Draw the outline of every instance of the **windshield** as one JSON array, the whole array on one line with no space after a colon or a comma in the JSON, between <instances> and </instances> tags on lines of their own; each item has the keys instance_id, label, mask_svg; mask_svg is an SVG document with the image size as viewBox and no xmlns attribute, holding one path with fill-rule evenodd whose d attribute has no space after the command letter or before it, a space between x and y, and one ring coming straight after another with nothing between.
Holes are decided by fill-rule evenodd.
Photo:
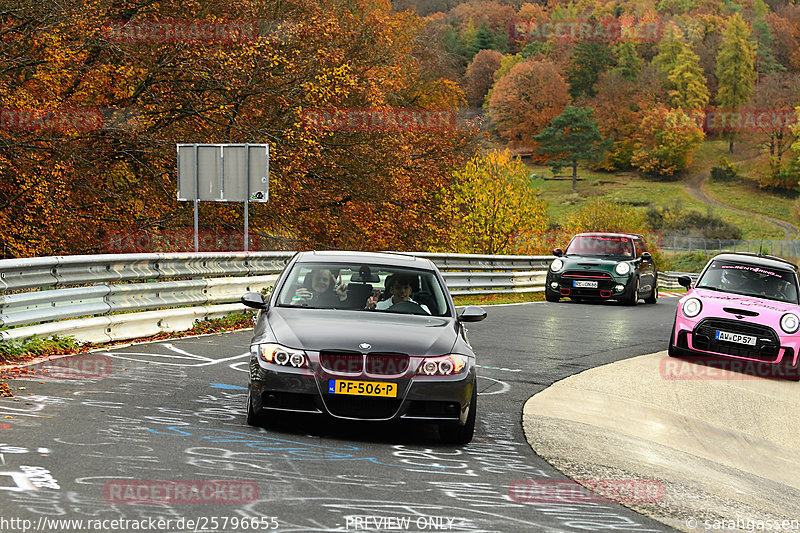
<instances>
[{"instance_id":1,"label":"windshield","mask_svg":"<svg viewBox=\"0 0 800 533\"><path fill-rule=\"evenodd\" d=\"M634 257L633 247L631 239L627 237L613 236L575 236L568 246L565 253L567 254L595 256L610 256L632 258Z\"/></svg>"},{"instance_id":2,"label":"windshield","mask_svg":"<svg viewBox=\"0 0 800 533\"><path fill-rule=\"evenodd\" d=\"M798 303L798 294L794 272L788 270L760 267L756 265L743 264L729 261L715 260L708 267L696 284L696 288L710 289L779 301L794 303Z\"/></svg>"},{"instance_id":3,"label":"windshield","mask_svg":"<svg viewBox=\"0 0 800 533\"><path fill-rule=\"evenodd\" d=\"M368 312L395 313L441 316L451 316L444 289L433 272L428 271L370 264L314 263L295 263L275 300L276 305L323 309L348 309Z\"/></svg>"}]
</instances>

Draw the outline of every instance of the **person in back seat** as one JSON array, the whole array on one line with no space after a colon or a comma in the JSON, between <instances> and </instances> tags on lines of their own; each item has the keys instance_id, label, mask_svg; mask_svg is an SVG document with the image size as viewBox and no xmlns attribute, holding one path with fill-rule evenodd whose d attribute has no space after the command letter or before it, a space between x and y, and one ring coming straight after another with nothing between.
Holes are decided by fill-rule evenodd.
<instances>
[{"instance_id":1,"label":"person in back seat","mask_svg":"<svg viewBox=\"0 0 800 533\"><path fill-rule=\"evenodd\" d=\"M343 293L341 289L337 289L336 279L331 270L326 268L315 268L305 276L304 282L302 286L296 290L295 295L291 300L292 305L302 305L314 307L337 307L346 297L346 291Z\"/></svg>"},{"instance_id":2,"label":"person in back seat","mask_svg":"<svg viewBox=\"0 0 800 533\"><path fill-rule=\"evenodd\" d=\"M391 297L380 301L378 296L374 295L368 299L366 307L370 309L385 310L390 309L391 306L402 302L410 302L419 306L427 313L431 314L430 309L425 305L414 301L411 297L418 283L416 276L405 274L394 274L388 288Z\"/></svg>"}]
</instances>

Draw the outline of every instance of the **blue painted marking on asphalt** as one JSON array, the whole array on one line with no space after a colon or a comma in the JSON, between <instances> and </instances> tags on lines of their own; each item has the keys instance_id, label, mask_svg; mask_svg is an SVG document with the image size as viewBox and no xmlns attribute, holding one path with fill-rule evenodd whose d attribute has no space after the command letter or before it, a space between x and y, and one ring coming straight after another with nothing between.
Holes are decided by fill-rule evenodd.
<instances>
[{"instance_id":1,"label":"blue painted marking on asphalt","mask_svg":"<svg viewBox=\"0 0 800 533\"><path fill-rule=\"evenodd\" d=\"M217 389L236 390L247 390L247 388L242 386L225 384L215 383L211 383L209 387Z\"/></svg>"},{"instance_id":2,"label":"blue painted marking on asphalt","mask_svg":"<svg viewBox=\"0 0 800 533\"><path fill-rule=\"evenodd\" d=\"M192 436L215 443L234 443L244 445L265 455L274 454L290 460L354 461L365 461L384 466L389 466L407 469L410 465L386 463L372 457L358 457L359 448L351 445L336 447L320 445L283 439L271 436L211 428L178 426L169 426L165 431L148 428L145 430L151 434L173 436ZM414 469L444 470L447 466L415 466Z\"/></svg>"}]
</instances>

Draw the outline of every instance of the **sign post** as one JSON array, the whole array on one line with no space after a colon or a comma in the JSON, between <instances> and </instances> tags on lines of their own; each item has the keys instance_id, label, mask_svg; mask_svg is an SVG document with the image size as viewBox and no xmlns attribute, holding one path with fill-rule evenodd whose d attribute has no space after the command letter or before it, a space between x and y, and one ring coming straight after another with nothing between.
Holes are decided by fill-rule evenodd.
<instances>
[{"instance_id":1,"label":"sign post","mask_svg":"<svg viewBox=\"0 0 800 533\"><path fill-rule=\"evenodd\" d=\"M269 194L269 144L177 144L178 185L177 196L178 201L194 201L194 237L195 251L199 251L199 201L244 202L244 231L243 250L249 252L249 202L267 202Z\"/></svg>"}]
</instances>

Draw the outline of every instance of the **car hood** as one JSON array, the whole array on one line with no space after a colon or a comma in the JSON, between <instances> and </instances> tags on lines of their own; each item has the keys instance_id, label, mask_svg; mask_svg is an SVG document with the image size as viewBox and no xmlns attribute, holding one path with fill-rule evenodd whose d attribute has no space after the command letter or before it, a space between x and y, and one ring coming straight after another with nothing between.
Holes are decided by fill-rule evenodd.
<instances>
[{"instance_id":1,"label":"car hood","mask_svg":"<svg viewBox=\"0 0 800 533\"><path fill-rule=\"evenodd\" d=\"M747 312L756 312L760 315L781 315L787 312L800 313L800 305L755 297L695 288L686 295L681 301L693 296L702 299L704 310L704 315L711 314L718 316L735 315L735 310L743 310Z\"/></svg>"},{"instance_id":2,"label":"car hood","mask_svg":"<svg viewBox=\"0 0 800 533\"><path fill-rule=\"evenodd\" d=\"M457 339L455 320L450 318L375 312L281 308L272 308L269 314L269 324L275 341L285 346L311 351L332 350L395 353L403 353L411 355L441 355L450 353ZM363 349L358 347L363 343L368 343L371 348Z\"/></svg>"},{"instance_id":3,"label":"car hood","mask_svg":"<svg viewBox=\"0 0 800 533\"><path fill-rule=\"evenodd\" d=\"M567 266L573 267L577 266L604 267L609 267L613 268L616 264L626 261L633 261L635 258L617 257L605 257L591 256L572 255L568 256L562 256L561 258Z\"/></svg>"}]
</instances>

